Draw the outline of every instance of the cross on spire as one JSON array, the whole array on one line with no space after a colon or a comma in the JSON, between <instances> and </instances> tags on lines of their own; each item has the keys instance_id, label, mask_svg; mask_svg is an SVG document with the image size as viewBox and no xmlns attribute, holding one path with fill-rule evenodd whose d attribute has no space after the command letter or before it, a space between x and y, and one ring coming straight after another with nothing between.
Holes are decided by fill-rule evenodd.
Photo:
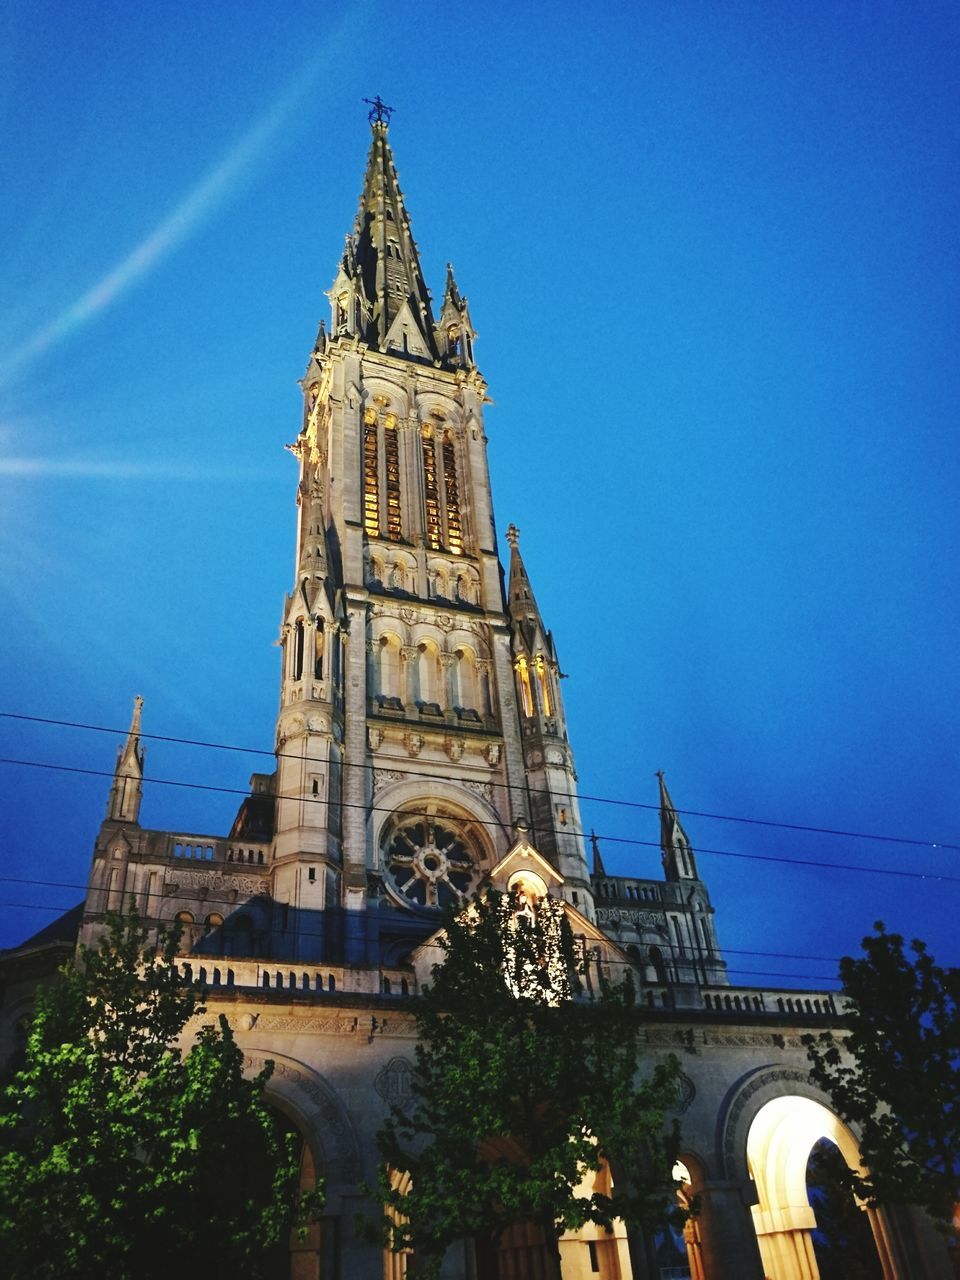
<instances>
[{"instance_id":1,"label":"cross on spire","mask_svg":"<svg viewBox=\"0 0 960 1280\"><path fill-rule=\"evenodd\" d=\"M383 102L378 94L375 99L364 98L363 101L371 107L368 118L371 123L375 122L384 122L389 125L390 119L394 109Z\"/></svg>"}]
</instances>

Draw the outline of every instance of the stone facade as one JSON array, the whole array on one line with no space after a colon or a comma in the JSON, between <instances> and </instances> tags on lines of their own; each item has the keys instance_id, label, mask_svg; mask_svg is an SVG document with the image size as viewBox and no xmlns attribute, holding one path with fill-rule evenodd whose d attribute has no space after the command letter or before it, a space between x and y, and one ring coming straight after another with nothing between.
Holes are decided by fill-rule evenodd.
<instances>
[{"instance_id":1,"label":"stone facade","mask_svg":"<svg viewBox=\"0 0 960 1280\"><path fill-rule=\"evenodd\" d=\"M474 359L475 332L451 268L437 319L426 290L383 119L376 117L358 214L330 290L331 325L321 327L303 375L303 423L290 449L298 462L296 574L283 608L275 773L257 774L228 834L150 830L140 825L143 772L140 699L118 759L105 820L96 840L79 937L95 939L105 911L133 899L149 922L182 922L186 971L210 988L209 1006L227 1014L253 1073L268 1059L277 1063L268 1094L303 1135L305 1166L323 1171L329 1193L324 1223L292 1253L292 1276L365 1280L402 1274L402 1265L356 1235L353 1219L364 1203L359 1186L376 1179L376 1133L390 1107L409 1100L415 1030L404 1000L427 975L438 906L464 898L485 878L497 883L517 861L549 868L550 891L562 898L588 966L635 973L647 1015L642 1035L650 1057L675 1052L684 1065L677 1101L685 1142L684 1164L702 1212L672 1262L663 1242L582 1232L563 1241L565 1277L707 1277L711 1280L790 1280L818 1275L810 1243L813 1215L795 1175L815 1141L827 1135L852 1159L857 1142L810 1085L801 1035L834 1023L838 1012L830 993L740 988L729 983L706 885L662 777L660 791L663 880L607 876L597 845L587 861L554 642L541 617L512 525L505 576L494 530L483 418L487 387ZM887 1211L871 1221L885 1277L945 1276L945 1251L916 1214ZM53 933L6 956L5 1046L50 955L65 942ZM473 1248L466 1243L446 1259L449 1278L477 1275Z\"/></svg>"}]
</instances>

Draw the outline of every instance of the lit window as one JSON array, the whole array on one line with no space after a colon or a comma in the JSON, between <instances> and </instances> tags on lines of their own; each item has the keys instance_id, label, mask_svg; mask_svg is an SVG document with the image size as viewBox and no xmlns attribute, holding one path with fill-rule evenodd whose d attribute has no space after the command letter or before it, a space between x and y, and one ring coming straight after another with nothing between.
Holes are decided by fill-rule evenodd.
<instances>
[{"instance_id":1,"label":"lit window","mask_svg":"<svg viewBox=\"0 0 960 1280\"><path fill-rule=\"evenodd\" d=\"M379 478L376 415L371 411L367 411L364 421L363 456L363 511L365 532L371 537L379 537L380 529L379 506Z\"/></svg>"}]
</instances>

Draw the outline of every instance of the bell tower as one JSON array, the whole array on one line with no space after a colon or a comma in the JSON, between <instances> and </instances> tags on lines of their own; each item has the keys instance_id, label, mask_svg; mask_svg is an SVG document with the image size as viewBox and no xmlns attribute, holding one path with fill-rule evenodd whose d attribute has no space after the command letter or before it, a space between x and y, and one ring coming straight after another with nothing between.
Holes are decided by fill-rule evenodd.
<instances>
[{"instance_id":1,"label":"bell tower","mask_svg":"<svg viewBox=\"0 0 960 1280\"><path fill-rule=\"evenodd\" d=\"M274 893L277 903L315 913L339 905L353 921L354 959L372 959L370 928L361 917L427 922L437 907L465 897L511 846L518 820L545 837L544 855L557 863L584 913L593 909L567 750L560 780L531 762L518 699L517 662L525 631L506 602L494 526L483 419L487 385L474 360L475 330L450 266L439 321L434 316L388 138L389 110L377 99L370 114L372 138L358 211L330 289L330 328L322 323L302 381L304 404L301 431L290 449L299 462L296 577L283 614L281 702L277 725L277 822L274 853ZM546 787L563 790L567 825L542 822L543 798L532 798ZM551 647L530 655L530 663L555 688L557 674ZM559 694L537 721L538 736L558 737ZM306 925L295 955L309 951Z\"/></svg>"}]
</instances>

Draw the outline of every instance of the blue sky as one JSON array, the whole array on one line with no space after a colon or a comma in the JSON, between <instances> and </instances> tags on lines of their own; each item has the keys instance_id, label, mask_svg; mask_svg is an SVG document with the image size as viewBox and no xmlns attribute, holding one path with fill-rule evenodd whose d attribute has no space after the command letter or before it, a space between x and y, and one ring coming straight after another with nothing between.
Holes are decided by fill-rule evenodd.
<instances>
[{"instance_id":1,"label":"blue sky","mask_svg":"<svg viewBox=\"0 0 960 1280\"><path fill-rule=\"evenodd\" d=\"M295 464L281 449L298 431L300 376L359 192L368 139L363 97L379 93L396 108L391 138L428 279L437 296L450 258L480 334L476 352L494 398L487 420L498 529L515 520L538 599L560 649L571 734L584 793L653 804L661 767L679 807L960 846L958 822L958 252L959 14L952 4L768 3L498 6L213 3L11 5L0 18L0 592L4 613L0 710L108 726L126 724L134 692L145 695L148 731L270 749L277 698L277 625L293 566ZM878 868L874 875L701 853L723 943L744 982L831 974L834 966L795 958L848 953L878 917L958 964L959 852L687 818L695 847ZM105 779L0 765L10 878L83 883L108 787ZM115 737L0 719L2 756L109 770ZM656 841L654 812L588 802L609 870L658 875ZM154 743L147 751L152 776L242 789L257 758ZM228 827L237 796L152 786L143 822L214 834ZM78 890L0 881L0 904L72 904ZM0 946L16 941L52 917L34 906L0 906Z\"/></svg>"}]
</instances>

